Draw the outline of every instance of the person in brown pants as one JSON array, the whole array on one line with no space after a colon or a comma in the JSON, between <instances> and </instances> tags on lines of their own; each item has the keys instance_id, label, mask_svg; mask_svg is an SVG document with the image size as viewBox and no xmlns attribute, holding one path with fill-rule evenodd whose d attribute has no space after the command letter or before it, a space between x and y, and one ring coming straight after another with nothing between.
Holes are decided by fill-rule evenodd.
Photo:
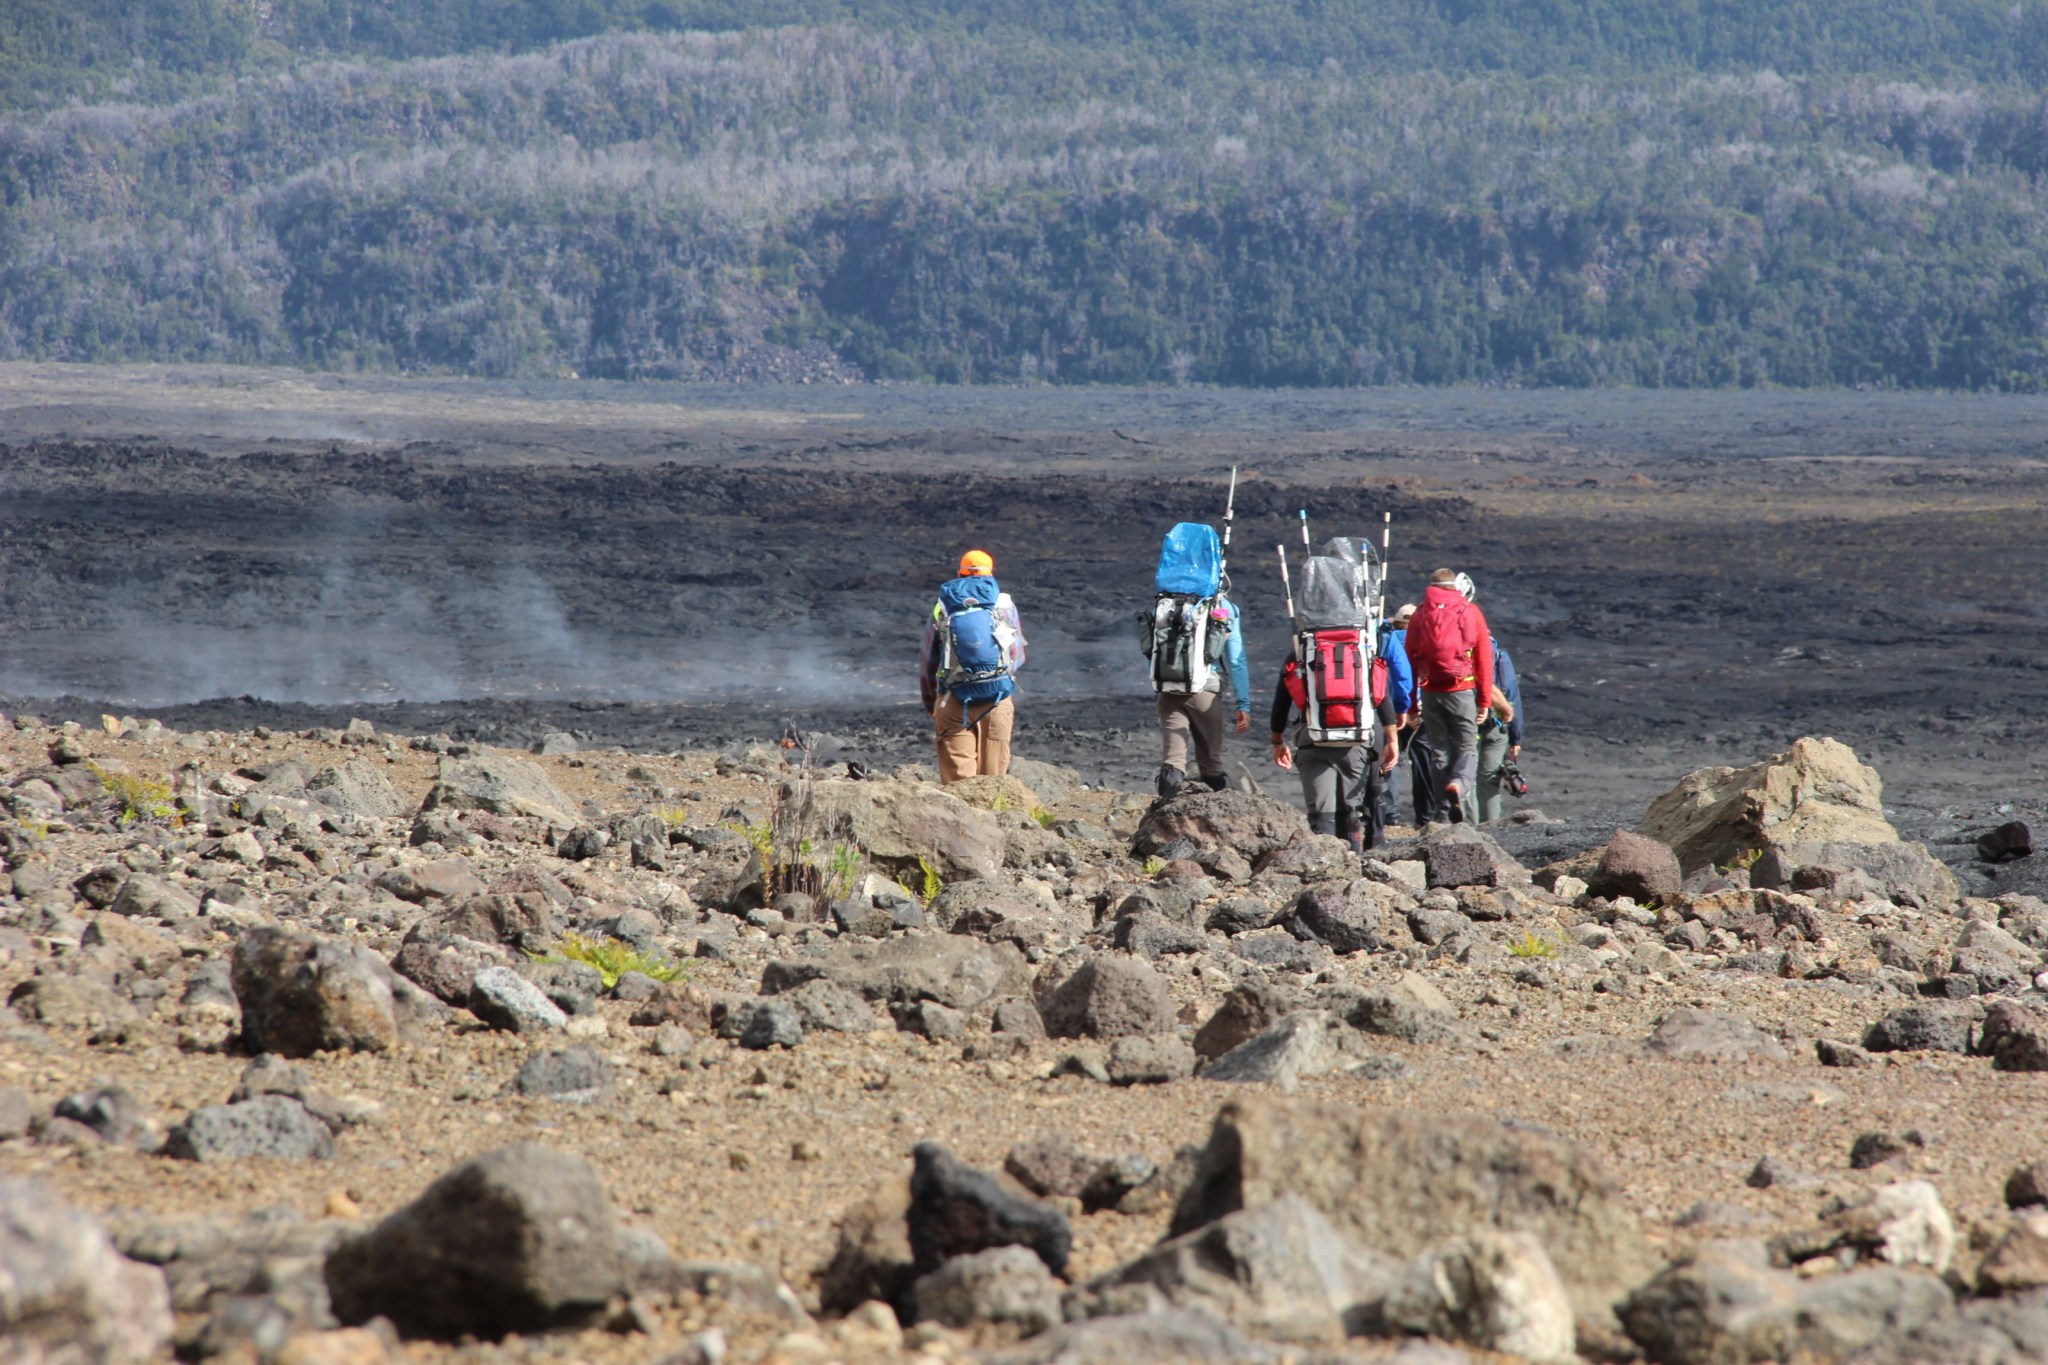
<instances>
[{"instance_id":1,"label":"person in brown pants","mask_svg":"<svg viewBox=\"0 0 2048 1365\"><path fill-rule=\"evenodd\" d=\"M933 719L937 759L942 785L977 775L1005 775L1009 767L1014 716L1014 673L1024 664L1026 644L1015 602L994 582L992 557L977 548L962 556L957 577L944 585L925 628L920 672L923 703Z\"/></svg>"}]
</instances>

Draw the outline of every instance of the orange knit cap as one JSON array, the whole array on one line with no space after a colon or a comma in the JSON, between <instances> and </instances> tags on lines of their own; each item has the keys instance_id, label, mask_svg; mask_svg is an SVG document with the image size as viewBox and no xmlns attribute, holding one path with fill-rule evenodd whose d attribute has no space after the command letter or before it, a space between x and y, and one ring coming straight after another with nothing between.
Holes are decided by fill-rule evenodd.
<instances>
[{"instance_id":1,"label":"orange knit cap","mask_svg":"<svg viewBox=\"0 0 2048 1365\"><path fill-rule=\"evenodd\" d=\"M991 576L993 572L993 560L990 555L980 549L971 549L964 554L959 563L959 576Z\"/></svg>"}]
</instances>

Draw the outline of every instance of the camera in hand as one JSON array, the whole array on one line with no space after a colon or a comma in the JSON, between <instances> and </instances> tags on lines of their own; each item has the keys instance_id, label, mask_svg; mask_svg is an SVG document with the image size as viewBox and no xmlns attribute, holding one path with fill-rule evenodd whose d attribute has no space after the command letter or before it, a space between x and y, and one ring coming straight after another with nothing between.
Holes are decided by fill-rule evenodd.
<instances>
[{"instance_id":1,"label":"camera in hand","mask_svg":"<svg viewBox=\"0 0 2048 1365\"><path fill-rule=\"evenodd\" d=\"M1527 795L1529 784L1516 763L1509 761L1502 764L1500 781L1503 789L1517 798Z\"/></svg>"}]
</instances>

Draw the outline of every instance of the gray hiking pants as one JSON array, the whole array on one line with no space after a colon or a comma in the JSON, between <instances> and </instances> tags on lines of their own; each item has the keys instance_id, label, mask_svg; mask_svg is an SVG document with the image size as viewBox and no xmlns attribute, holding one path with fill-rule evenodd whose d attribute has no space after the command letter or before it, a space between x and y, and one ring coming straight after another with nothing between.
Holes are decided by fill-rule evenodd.
<instances>
[{"instance_id":1,"label":"gray hiking pants","mask_svg":"<svg viewBox=\"0 0 2048 1365\"><path fill-rule=\"evenodd\" d=\"M1502 818L1505 803L1501 778L1510 745L1507 726L1496 725L1478 735L1478 814L1481 822L1493 822Z\"/></svg>"},{"instance_id":2,"label":"gray hiking pants","mask_svg":"<svg viewBox=\"0 0 2048 1365\"><path fill-rule=\"evenodd\" d=\"M1443 692L1424 690L1421 694L1420 708L1429 744L1440 758L1436 791L1442 811L1449 811L1445 793L1449 783L1456 782L1462 795L1465 821L1477 823L1478 739L1476 729L1476 691Z\"/></svg>"},{"instance_id":3,"label":"gray hiking pants","mask_svg":"<svg viewBox=\"0 0 2048 1365\"><path fill-rule=\"evenodd\" d=\"M1294 749L1294 763L1299 777L1311 832L1353 839L1361 827L1361 816L1370 768L1374 761L1370 749L1362 743L1343 748L1299 745Z\"/></svg>"}]
</instances>

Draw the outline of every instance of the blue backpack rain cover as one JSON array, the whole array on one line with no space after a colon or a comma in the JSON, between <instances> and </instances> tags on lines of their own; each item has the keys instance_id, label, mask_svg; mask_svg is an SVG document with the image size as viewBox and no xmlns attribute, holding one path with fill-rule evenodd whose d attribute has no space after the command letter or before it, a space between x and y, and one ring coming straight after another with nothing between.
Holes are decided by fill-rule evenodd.
<instances>
[{"instance_id":1,"label":"blue backpack rain cover","mask_svg":"<svg viewBox=\"0 0 2048 1365\"><path fill-rule=\"evenodd\" d=\"M941 686L964 703L1000 700L1013 692L1009 652L996 634L997 623L993 610L1001 591L995 579L986 575L948 579L939 589L942 618Z\"/></svg>"},{"instance_id":2,"label":"blue backpack rain cover","mask_svg":"<svg viewBox=\"0 0 2048 1365\"><path fill-rule=\"evenodd\" d=\"M1221 551L1217 533L1210 525L1199 523L1179 523L1166 534L1159 557L1155 581L1155 591L1206 599L1215 595L1221 587Z\"/></svg>"}]
</instances>

